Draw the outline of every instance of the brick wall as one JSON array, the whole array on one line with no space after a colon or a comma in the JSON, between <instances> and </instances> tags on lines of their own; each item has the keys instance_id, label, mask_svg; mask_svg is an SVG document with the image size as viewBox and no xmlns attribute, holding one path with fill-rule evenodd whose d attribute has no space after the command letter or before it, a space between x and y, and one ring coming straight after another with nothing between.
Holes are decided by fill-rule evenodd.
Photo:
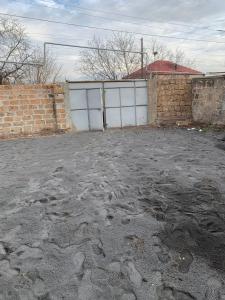
<instances>
[{"instance_id":1,"label":"brick wall","mask_svg":"<svg viewBox=\"0 0 225 300\"><path fill-rule=\"evenodd\" d=\"M57 130L68 129L69 125L64 101L64 89L59 85L2 85L0 88L0 136L7 136L15 134L26 134L39 133L48 130L55 131Z\"/></svg>"},{"instance_id":2,"label":"brick wall","mask_svg":"<svg viewBox=\"0 0 225 300\"><path fill-rule=\"evenodd\" d=\"M217 77L207 77L203 78L193 79L193 102L192 102L193 120L196 122L208 124L221 125L225 125L225 79L222 75Z\"/></svg>"},{"instance_id":3,"label":"brick wall","mask_svg":"<svg viewBox=\"0 0 225 300\"><path fill-rule=\"evenodd\" d=\"M189 78L163 79L158 77L156 78L150 79L149 86L149 108L150 122L153 124L175 124L179 122L190 122L192 119L192 92L191 79ZM151 118L152 115L155 118Z\"/></svg>"},{"instance_id":4,"label":"brick wall","mask_svg":"<svg viewBox=\"0 0 225 300\"><path fill-rule=\"evenodd\" d=\"M179 121L184 121L192 119L192 94L191 79L175 79L161 80L159 79L157 83L157 117L158 123L175 123Z\"/></svg>"}]
</instances>

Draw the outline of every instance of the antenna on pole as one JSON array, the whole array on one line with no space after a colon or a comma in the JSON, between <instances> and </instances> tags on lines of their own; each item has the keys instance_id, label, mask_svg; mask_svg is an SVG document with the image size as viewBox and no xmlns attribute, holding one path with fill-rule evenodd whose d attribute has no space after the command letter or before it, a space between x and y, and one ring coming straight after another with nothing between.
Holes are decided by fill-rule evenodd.
<instances>
[{"instance_id":1,"label":"antenna on pole","mask_svg":"<svg viewBox=\"0 0 225 300\"><path fill-rule=\"evenodd\" d=\"M154 62L158 53L157 51L153 51L154 60Z\"/></svg>"}]
</instances>

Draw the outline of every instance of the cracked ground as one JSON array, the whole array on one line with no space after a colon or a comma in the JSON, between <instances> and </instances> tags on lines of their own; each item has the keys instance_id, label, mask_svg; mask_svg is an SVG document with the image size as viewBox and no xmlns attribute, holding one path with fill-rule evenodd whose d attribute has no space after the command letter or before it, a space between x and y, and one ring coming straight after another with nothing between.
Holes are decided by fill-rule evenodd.
<instances>
[{"instance_id":1,"label":"cracked ground","mask_svg":"<svg viewBox=\"0 0 225 300\"><path fill-rule=\"evenodd\" d=\"M225 154L223 142L218 142L220 134L174 129L136 129L86 133L4 141L0 143L0 300L7 300L138 300L180 300L205 299L210 300L225 299Z\"/></svg>"}]
</instances>

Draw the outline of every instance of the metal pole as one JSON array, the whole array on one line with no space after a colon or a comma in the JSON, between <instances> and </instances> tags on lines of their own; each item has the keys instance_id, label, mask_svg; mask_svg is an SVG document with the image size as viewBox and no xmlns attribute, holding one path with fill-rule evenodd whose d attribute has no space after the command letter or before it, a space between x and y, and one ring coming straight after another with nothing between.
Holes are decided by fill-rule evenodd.
<instances>
[{"instance_id":1,"label":"metal pole","mask_svg":"<svg viewBox=\"0 0 225 300\"><path fill-rule=\"evenodd\" d=\"M142 51L136 51L122 50L118 49L102 48L92 47L88 46L76 45L66 44L58 43L48 42L44 42L44 60L43 65L45 64L46 60L47 52L46 47L47 49L47 45L57 46L68 47L84 49L91 49L93 50L104 51L119 52L126 53L141 54L142 68L143 70L144 62L144 55L148 53L144 52L143 45L143 37L142 39Z\"/></svg>"},{"instance_id":2,"label":"metal pole","mask_svg":"<svg viewBox=\"0 0 225 300\"><path fill-rule=\"evenodd\" d=\"M88 121L88 125L89 131L91 130L90 117L89 102L88 93L88 89L86 89L86 94L85 92L86 96L86 100L87 110Z\"/></svg>"},{"instance_id":3,"label":"metal pole","mask_svg":"<svg viewBox=\"0 0 225 300\"><path fill-rule=\"evenodd\" d=\"M123 50L117 49L101 48L93 47L78 45L63 44L59 43L48 42L44 42L43 49L44 54L43 63L22 62L0 60L0 63L13 64L18 64L36 66L40 66L40 67L45 65L47 56L47 45L59 46L68 47L85 49L89 49L101 51L121 52L126 53L141 54L142 58L142 63L145 52L144 54L143 49L142 52L134 51Z\"/></svg>"},{"instance_id":4,"label":"metal pole","mask_svg":"<svg viewBox=\"0 0 225 300\"><path fill-rule=\"evenodd\" d=\"M123 127L122 118L122 107L121 94L121 89L119 86L119 94L120 108L120 119L121 129Z\"/></svg>"},{"instance_id":5,"label":"metal pole","mask_svg":"<svg viewBox=\"0 0 225 300\"><path fill-rule=\"evenodd\" d=\"M141 68L142 80L144 77L144 53L143 42L143 38L141 38Z\"/></svg>"},{"instance_id":6,"label":"metal pole","mask_svg":"<svg viewBox=\"0 0 225 300\"><path fill-rule=\"evenodd\" d=\"M58 43L49 42L45 42L44 45L44 54L46 54L46 46L48 45L68 47L78 48L85 49L91 49L100 51L104 51L119 52L127 53L140 54L140 52L138 51L133 51L117 49L103 48L93 47L89 46L77 45L66 44Z\"/></svg>"},{"instance_id":7,"label":"metal pole","mask_svg":"<svg viewBox=\"0 0 225 300\"><path fill-rule=\"evenodd\" d=\"M106 113L105 97L105 93L106 93L104 85L104 82L102 82L102 108L103 124L103 132L105 128L106 130L107 128Z\"/></svg>"},{"instance_id":8,"label":"metal pole","mask_svg":"<svg viewBox=\"0 0 225 300\"><path fill-rule=\"evenodd\" d=\"M136 83L134 80L134 99L135 103L134 107L135 111L135 126L137 126L137 102L136 99L137 101L136 96L137 96L136 93Z\"/></svg>"},{"instance_id":9,"label":"metal pole","mask_svg":"<svg viewBox=\"0 0 225 300\"><path fill-rule=\"evenodd\" d=\"M9 61L0 60L0 63L11 64L24 65L37 66L41 67L39 66L43 66L43 64L39 63L35 63L23 62Z\"/></svg>"}]
</instances>

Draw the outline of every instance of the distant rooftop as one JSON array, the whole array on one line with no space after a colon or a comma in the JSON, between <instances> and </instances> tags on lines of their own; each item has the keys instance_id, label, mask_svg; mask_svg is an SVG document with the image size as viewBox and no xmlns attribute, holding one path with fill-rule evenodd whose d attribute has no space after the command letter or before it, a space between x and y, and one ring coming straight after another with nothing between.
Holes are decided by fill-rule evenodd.
<instances>
[{"instance_id":1,"label":"distant rooftop","mask_svg":"<svg viewBox=\"0 0 225 300\"><path fill-rule=\"evenodd\" d=\"M142 78L142 74L145 78L148 74L152 73L163 74L175 74L179 73L191 75L199 75L203 74L203 73L197 70L187 67L178 64L167 60L157 60L146 67L138 70L123 78L125 79L129 79Z\"/></svg>"}]
</instances>

